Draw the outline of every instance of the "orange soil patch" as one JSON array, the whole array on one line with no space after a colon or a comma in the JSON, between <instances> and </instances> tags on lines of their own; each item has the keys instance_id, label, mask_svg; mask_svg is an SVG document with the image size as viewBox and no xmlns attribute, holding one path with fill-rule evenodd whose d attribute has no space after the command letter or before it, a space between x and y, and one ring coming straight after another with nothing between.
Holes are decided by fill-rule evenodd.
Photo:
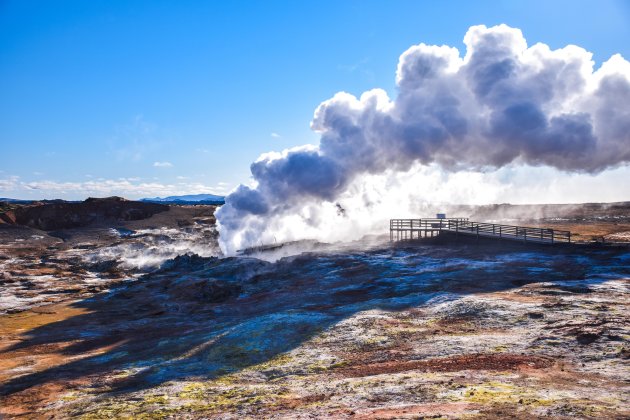
<instances>
[{"instance_id":1,"label":"orange soil patch","mask_svg":"<svg viewBox=\"0 0 630 420\"><path fill-rule=\"evenodd\" d=\"M10 414L10 410L18 412L27 411L43 407L47 404L57 401L61 394L83 385L94 384L95 378L91 372L85 372L83 376L70 380L50 375L41 379L25 389L7 396L0 397L0 420L3 414ZM101 347L85 353L80 356L70 356L55 352L75 342L65 342L57 345L33 346L28 349L5 353L0 361L0 385L12 378L7 369L11 364L16 365L15 360L19 366L29 366L28 374L43 372L48 369L55 368L76 360L110 352L123 342L117 342L110 345Z\"/></svg>"},{"instance_id":2,"label":"orange soil patch","mask_svg":"<svg viewBox=\"0 0 630 420\"><path fill-rule=\"evenodd\" d=\"M60 381L41 384L28 390L17 393L4 397L0 401L0 419L2 416L17 417L22 417L30 419L37 418L48 419L53 418L49 413L45 413L42 408L50 404L57 402L61 396L72 388L76 388L82 385L87 385L88 381L73 381L72 383L65 381Z\"/></svg>"},{"instance_id":3,"label":"orange soil patch","mask_svg":"<svg viewBox=\"0 0 630 420\"><path fill-rule=\"evenodd\" d=\"M630 224L626 223L618 223L610 221L612 222L572 222L574 223L568 222L546 223L545 225L533 223L533 226L549 227L560 230L567 230L573 233L572 240L579 241L589 241L597 239L601 239L602 236L618 233L630 231Z\"/></svg>"},{"instance_id":4,"label":"orange soil patch","mask_svg":"<svg viewBox=\"0 0 630 420\"><path fill-rule=\"evenodd\" d=\"M463 402L455 402L451 403L430 403L414 405L408 405L393 407L372 409L368 411L361 410L352 418L357 419L389 419L412 418L425 417L458 416L473 413L478 407L477 405Z\"/></svg>"},{"instance_id":5,"label":"orange soil patch","mask_svg":"<svg viewBox=\"0 0 630 420\"><path fill-rule=\"evenodd\" d=\"M61 354L62 350L74 342L63 342L36 346L25 349L7 352L0 354L0 383L13 379L16 375L14 369L19 368L23 368L23 374L32 373L67 363L68 356Z\"/></svg>"},{"instance_id":6,"label":"orange soil patch","mask_svg":"<svg viewBox=\"0 0 630 420\"><path fill-rule=\"evenodd\" d=\"M624 381L611 378L600 373L580 371L578 366L565 361L558 361L552 369L547 369L543 371L534 369L527 371L527 377L536 379L539 389L548 386L558 389L573 389L577 386L589 386L599 389L605 389L609 392L619 392L623 394L628 385Z\"/></svg>"},{"instance_id":7,"label":"orange soil patch","mask_svg":"<svg viewBox=\"0 0 630 420\"><path fill-rule=\"evenodd\" d=\"M67 363L69 356L62 354L63 349L75 342L61 342L36 345L8 352L7 349L23 340L31 330L52 323L65 320L75 316L87 313L86 309L71 306L73 302L67 302L59 304L50 305L19 313L0 316L0 381L0 385L4 382L8 381L17 376L13 369L20 368L29 368L21 374L30 374ZM33 417L33 407L39 405L55 401L59 393L67 389L65 385L53 382L39 384L35 387L7 397L2 398L0 405L0 415Z\"/></svg>"},{"instance_id":8,"label":"orange soil patch","mask_svg":"<svg viewBox=\"0 0 630 420\"><path fill-rule=\"evenodd\" d=\"M18 313L0 316L0 337L13 336L17 334L27 334L29 330L48 324L64 320L76 316L88 313L87 309L72 306L72 302L66 302L58 304L49 305ZM5 346L0 346L0 349Z\"/></svg>"},{"instance_id":9,"label":"orange soil patch","mask_svg":"<svg viewBox=\"0 0 630 420\"><path fill-rule=\"evenodd\" d=\"M14 271L21 276L37 276L52 275L56 275L73 274L58 267L49 267L43 266L41 267L30 268L24 269L19 269Z\"/></svg>"},{"instance_id":10,"label":"orange soil patch","mask_svg":"<svg viewBox=\"0 0 630 420\"><path fill-rule=\"evenodd\" d=\"M394 361L357 365L346 368L342 368L337 371L348 377L359 377L403 372L411 370L419 370L429 372L448 372L468 370L511 371L523 369L540 369L549 367L553 365L553 360L545 357L508 354L474 354L453 356L442 358L436 358L425 360L401 361Z\"/></svg>"},{"instance_id":11,"label":"orange soil patch","mask_svg":"<svg viewBox=\"0 0 630 420\"><path fill-rule=\"evenodd\" d=\"M547 295L543 295L533 294L541 289L537 289L535 284L525 286L522 290L517 289L505 291L501 291L478 294L481 296L509 301L511 302L539 304L544 303L554 303L560 301L556 298L554 298ZM523 294L522 291L532 293L530 294Z\"/></svg>"},{"instance_id":12,"label":"orange soil patch","mask_svg":"<svg viewBox=\"0 0 630 420\"><path fill-rule=\"evenodd\" d=\"M321 394L316 394L303 397L284 398L278 402L278 404L274 407L276 412L277 411L289 409L295 409L300 407L309 405L321 402L329 399L331 397L329 395Z\"/></svg>"},{"instance_id":13,"label":"orange soil patch","mask_svg":"<svg viewBox=\"0 0 630 420\"><path fill-rule=\"evenodd\" d=\"M73 342L66 342L43 344L8 352L7 349L23 340L31 330L52 323L60 321L79 315L87 313L85 309L71 306L71 301L66 303L50 305L15 314L0 316L0 381L5 381L15 375L10 370L20 367L29 367L31 372L63 363L67 357L60 354L63 349Z\"/></svg>"}]
</instances>

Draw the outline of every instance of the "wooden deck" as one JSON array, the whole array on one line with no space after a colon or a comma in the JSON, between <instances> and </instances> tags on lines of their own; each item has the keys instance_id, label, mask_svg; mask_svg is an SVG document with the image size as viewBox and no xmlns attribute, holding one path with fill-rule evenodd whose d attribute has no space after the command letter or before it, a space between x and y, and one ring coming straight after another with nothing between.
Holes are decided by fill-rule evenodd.
<instances>
[{"instance_id":1,"label":"wooden deck","mask_svg":"<svg viewBox=\"0 0 630 420\"><path fill-rule=\"evenodd\" d=\"M423 238L436 236L444 232L454 233L457 238L460 234L465 237L487 238L543 244L571 243L571 232L546 228L531 227L486 223L470 221L466 218L450 218L438 219L428 218L426 219L390 219L390 241L398 241L417 240Z\"/></svg>"}]
</instances>

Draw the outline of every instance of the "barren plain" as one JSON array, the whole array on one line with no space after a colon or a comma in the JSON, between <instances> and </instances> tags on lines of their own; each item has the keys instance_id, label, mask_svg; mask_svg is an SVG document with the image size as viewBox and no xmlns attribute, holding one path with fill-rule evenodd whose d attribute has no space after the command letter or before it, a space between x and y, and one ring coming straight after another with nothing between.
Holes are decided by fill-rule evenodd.
<instances>
[{"instance_id":1,"label":"barren plain","mask_svg":"<svg viewBox=\"0 0 630 420\"><path fill-rule=\"evenodd\" d=\"M32 223L0 223L0 415L4 418L343 418L627 418L630 414L630 249L622 244L630 237L630 207L629 203L542 208L535 215L505 206L469 208L466 215L479 219L571 229L592 245L567 248L417 243L394 246L381 237L344 244L295 244L285 257L260 253L224 258L218 249L213 206L174 206L149 214L127 202L112 217L77 219L80 226L35 226L39 213Z\"/></svg>"}]
</instances>

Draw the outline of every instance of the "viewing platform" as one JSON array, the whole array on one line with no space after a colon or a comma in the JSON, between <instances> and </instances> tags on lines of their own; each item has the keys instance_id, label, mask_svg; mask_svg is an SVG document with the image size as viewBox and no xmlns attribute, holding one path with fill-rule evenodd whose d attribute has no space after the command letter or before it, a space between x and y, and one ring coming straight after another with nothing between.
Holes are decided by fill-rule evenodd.
<instances>
[{"instance_id":1,"label":"viewing platform","mask_svg":"<svg viewBox=\"0 0 630 420\"><path fill-rule=\"evenodd\" d=\"M390 219L390 242L418 240L424 238L437 236L446 233L458 237L489 238L499 240L519 241L529 243L544 244L571 243L571 232L547 228L531 227L477 222L471 221L467 218L451 218L441 217L437 218L411 219Z\"/></svg>"}]
</instances>

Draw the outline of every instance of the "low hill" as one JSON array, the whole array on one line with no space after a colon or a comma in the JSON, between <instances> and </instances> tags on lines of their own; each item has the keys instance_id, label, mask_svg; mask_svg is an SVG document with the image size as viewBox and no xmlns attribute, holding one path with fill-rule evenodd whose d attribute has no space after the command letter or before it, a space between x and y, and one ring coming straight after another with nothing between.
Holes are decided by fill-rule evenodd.
<instances>
[{"instance_id":1,"label":"low hill","mask_svg":"<svg viewBox=\"0 0 630 420\"><path fill-rule=\"evenodd\" d=\"M47 231L51 230L83 227L111 221L128 221L145 219L157 213L168 211L169 207L163 204L131 201L118 197L109 197L107 198L89 198L81 202L68 202L59 200L50 202L37 202L8 209L0 214L0 224L18 225Z\"/></svg>"}]
</instances>

